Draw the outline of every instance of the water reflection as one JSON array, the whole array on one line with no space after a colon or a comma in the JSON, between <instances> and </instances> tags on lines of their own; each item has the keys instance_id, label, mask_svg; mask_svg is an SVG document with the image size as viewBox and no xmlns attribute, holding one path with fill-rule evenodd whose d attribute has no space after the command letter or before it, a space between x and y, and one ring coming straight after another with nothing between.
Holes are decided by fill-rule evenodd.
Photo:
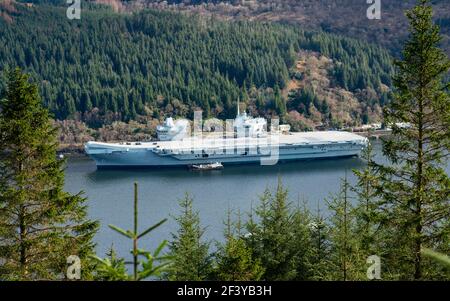
<instances>
[{"instance_id":1,"label":"water reflection","mask_svg":"<svg viewBox=\"0 0 450 301\"><path fill-rule=\"evenodd\" d=\"M223 236L223 222L226 217L227 209L238 209L244 214L257 204L259 195L268 187L275 188L279 178L288 189L290 201L305 200L313 211L319 206L322 211L326 209L325 198L339 189L340 179L346 175L354 184L355 178L351 170L361 168L366 165L363 160L356 158L333 159L291 162L270 166L251 165L227 166L222 170L208 171L190 171L186 169L97 170L94 162L86 157L69 159L66 174L66 190L72 193L84 190L88 200L89 216L93 219L99 220L102 226L95 239L98 244L98 253L103 254L113 243L120 255L124 256L128 254L129 247L121 237L114 234L106 225L113 224L126 228L131 228L132 214L133 182L139 182L139 197L140 219L148 225L179 213L178 200L188 192L194 199L194 207L199 211L203 227L207 226L205 237L210 239L221 240ZM167 223L155 232L152 237L144 241L150 247L155 246L163 239L171 238L171 232L176 231L177 225L171 218ZM381 152L376 150L379 157Z\"/></svg>"},{"instance_id":2,"label":"water reflection","mask_svg":"<svg viewBox=\"0 0 450 301\"><path fill-rule=\"evenodd\" d=\"M87 177L93 182L98 183L114 181L124 179L135 178L148 179L165 177L175 179L181 179L225 177L245 176L252 177L258 177L266 175L281 174L285 175L296 174L305 175L311 173L322 173L339 169L344 169L349 170L358 169L365 165L364 161L358 158L345 158L341 159L336 159L301 161L282 163L273 166L249 165L227 165L223 170L200 171L191 171L186 168L148 169L129 169L107 170L102 169L98 170L93 166L89 165L95 164L88 159L84 159L89 166L90 171L86 173Z\"/></svg>"}]
</instances>

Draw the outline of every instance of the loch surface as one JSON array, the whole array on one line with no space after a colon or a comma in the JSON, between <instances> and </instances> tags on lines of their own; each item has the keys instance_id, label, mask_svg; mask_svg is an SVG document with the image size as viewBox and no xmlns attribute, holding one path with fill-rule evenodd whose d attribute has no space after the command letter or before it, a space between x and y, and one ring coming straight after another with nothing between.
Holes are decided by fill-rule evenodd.
<instances>
[{"instance_id":1,"label":"loch surface","mask_svg":"<svg viewBox=\"0 0 450 301\"><path fill-rule=\"evenodd\" d=\"M173 217L179 213L178 200L188 193L193 197L195 209L199 211L202 224L205 228L205 238L219 241L223 239L223 223L229 209L243 213L248 211L258 203L258 197L266 188L275 189L279 177L288 191L291 202L305 202L311 210L317 210L318 206L326 213L326 202L323 200L339 190L341 178L347 176L351 183L356 182L352 170L364 168L365 162L358 158L351 158L293 162L270 166L249 165L239 166L226 166L224 170L206 171L190 171L186 169L140 170L97 170L94 162L86 157L69 159L66 171L66 190L74 194L82 190L88 199L89 217L100 221L101 227L95 238L98 254L102 256L113 245L119 255L128 257L131 244L127 239L109 228L108 223L127 229L132 229L133 213L133 182L139 182L139 223L141 231L167 217L168 221L140 242L140 247L153 249L158 243L165 239L171 239L171 233L176 231L177 227ZM377 161L383 161L380 143L373 143Z\"/></svg>"}]
</instances>

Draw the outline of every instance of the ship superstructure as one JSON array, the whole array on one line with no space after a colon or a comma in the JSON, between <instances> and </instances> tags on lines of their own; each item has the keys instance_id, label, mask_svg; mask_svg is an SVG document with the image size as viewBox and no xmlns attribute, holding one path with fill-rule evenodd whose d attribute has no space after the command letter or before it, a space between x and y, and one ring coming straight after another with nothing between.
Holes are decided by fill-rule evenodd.
<instances>
[{"instance_id":1,"label":"ship superstructure","mask_svg":"<svg viewBox=\"0 0 450 301\"><path fill-rule=\"evenodd\" d=\"M99 142L88 142L85 146L86 153L94 160L99 168L108 167L153 167L176 166L188 166L204 164L220 163L224 165L233 164L259 163L263 165L271 165L285 161L358 156L368 142L367 138L349 132L333 131L307 132L290 133L287 126L279 126L274 130L266 132L267 122L262 118L254 118L238 111L238 115L233 122L233 131L229 133L225 132L196 135L189 136L190 128L189 121L175 121L171 118L166 120L164 124L157 128L158 141L140 142L107 143Z\"/></svg>"}]
</instances>

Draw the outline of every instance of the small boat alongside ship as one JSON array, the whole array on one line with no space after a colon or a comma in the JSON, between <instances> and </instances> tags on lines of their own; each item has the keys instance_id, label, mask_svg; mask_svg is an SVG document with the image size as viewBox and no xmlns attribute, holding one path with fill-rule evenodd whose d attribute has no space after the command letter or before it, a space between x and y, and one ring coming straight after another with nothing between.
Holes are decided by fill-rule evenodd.
<instances>
[{"instance_id":1,"label":"small boat alongside ship","mask_svg":"<svg viewBox=\"0 0 450 301\"><path fill-rule=\"evenodd\" d=\"M215 163L201 164L197 164L191 165L190 164L189 169L196 171L200 171L215 170L219 170L224 168L222 164L219 162L213 162Z\"/></svg>"},{"instance_id":2,"label":"small boat alongside ship","mask_svg":"<svg viewBox=\"0 0 450 301\"><path fill-rule=\"evenodd\" d=\"M90 141L85 146L85 152L95 161L98 168L141 167L151 167L196 166L198 171L219 167L217 163L221 165L238 164L251 164L271 165L281 162L301 160L350 157L359 156L361 152L368 144L368 139L353 133L342 131L324 131L291 133L287 125L279 125L276 130L266 131L267 121L262 118L254 118L238 111L237 116L233 122L233 132L213 136L203 135L188 136L190 128L189 122L185 120L175 121L171 118L167 118L163 124L157 127L158 140L146 142L107 143Z\"/></svg>"}]
</instances>

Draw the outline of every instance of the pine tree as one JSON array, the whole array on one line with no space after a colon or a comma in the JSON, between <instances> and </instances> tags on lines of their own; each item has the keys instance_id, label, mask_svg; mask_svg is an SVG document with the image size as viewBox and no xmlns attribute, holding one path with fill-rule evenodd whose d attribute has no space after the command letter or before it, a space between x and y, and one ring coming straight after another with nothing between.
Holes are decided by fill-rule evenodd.
<instances>
[{"instance_id":1,"label":"pine tree","mask_svg":"<svg viewBox=\"0 0 450 301\"><path fill-rule=\"evenodd\" d=\"M173 239L169 246L170 250L169 254L172 259L172 265L164 278L171 280L182 281L196 281L207 280L210 275L212 270L211 257L209 253L209 243L202 241L204 230L201 226L198 212L194 211L192 198L187 194L179 203L182 209L181 215L176 218L179 228L177 232L173 234Z\"/></svg>"},{"instance_id":2,"label":"pine tree","mask_svg":"<svg viewBox=\"0 0 450 301\"><path fill-rule=\"evenodd\" d=\"M259 222L258 224L251 218L246 227L249 232L248 243L252 250L255 258L260 259L265 271L263 278L265 280L292 280L296 275L296 262L297 250L295 244L294 235L292 231L293 225L293 220L287 198L288 193L279 180L275 194L272 194L268 188L260 198L261 203L254 212Z\"/></svg>"},{"instance_id":3,"label":"pine tree","mask_svg":"<svg viewBox=\"0 0 450 301\"><path fill-rule=\"evenodd\" d=\"M103 259L97 256L90 256L96 264L95 280L101 280L111 281L118 280L129 280L138 281L153 277L158 277L170 266L171 262L170 256L160 255L168 242L164 239L154 251L150 251L138 247L139 240L148 235L167 221L167 219L164 219L144 230L139 232L138 213L138 183L134 182L133 225L133 230L125 230L112 224L108 226L117 233L129 239L132 243L132 249L130 252L133 258L132 262L127 262L122 258L117 257L113 248L107 253L107 258ZM132 264L133 268L133 275L128 275L124 264Z\"/></svg>"},{"instance_id":4,"label":"pine tree","mask_svg":"<svg viewBox=\"0 0 450 301\"><path fill-rule=\"evenodd\" d=\"M397 73L394 79L395 92L392 100L385 110L385 122L392 126L392 136L383 143L383 152L393 165L387 166L379 166L381 178L378 188L385 202L384 209L387 213L389 232L393 234L392 241L397 243L397 249L392 252L392 262L398 262L396 268L400 278L409 279L428 278L430 270L426 268L421 253L422 247L443 248L448 252L449 245L442 246L449 232L448 220L450 216L449 196L450 192L450 179L442 168L447 161L450 141L450 99L448 91L449 83L444 80L450 68L450 62L446 55L438 46L441 40L438 26L434 25L432 19L432 9L427 0L421 0L418 5L406 13L410 23L410 37L404 47L402 60L396 62ZM396 124L403 123L403 127Z\"/></svg>"},{"instance_id":5,"label":"pine tree","mask_svg":"<svg viewBox=\"0 0 450 301\"><path fill-rule=\"evenodd\" d=\"M372 143L370 143L362 152L361 158L366 161L367 166L362 170L355 170L353 171L357 178L357 182L355 186L351 187L352 192L354 192L356 197L355 215L356 221L355 229L359 242L359 249L364 253L366 257L372 255L381 255L382 250L380 247L382 233L380 228L383 217L383 213L379 210L380 200L377 194L376 188L378 184L379 178L375 169L373 149Z\"/></svg>"},{"instance_id":6,"label":"pine tree","mask_svg":"<svg viewBox=\"0 0 450 301\"><path fill-rule=\"evenodd\" d=\"M130 279L130 277L127 273L126 264L124 258L117 257L117 254L112 246L107 253L107 258L103 259L97 257L93 257L98 263L95 270L96 274L94 277L95 280L108 281L126 281Z\"/></svg>"},{"instance_id":7,"label":"pine tree","mask_svg":"<svg viewBox=\"0 0 450 301\"><path fill-rule=\"evenodd\" d=\"M311 233L311 250L308 262L310 272L312 280L330 280L329 272L330 266L330 232L330 228L322 214L318 204L317 213L313 216L309 226Z\"/></svg>"},{"instance_id":8,"label":"pine tree","mask_svg":"<svg viewBox=\"0 0 450 301\"><path fill-rule=\"evenodd\" d=\"M231 211L229 211L226 226L225 236L226 242L223 244L219 245L217 253L215 254L216 260L216 266L214 272L216 280L229 281L259 281L263 275L264 270L259 259L254 259L253 257L251 248L247 245L241 233L241 218L239 213L237 224L232 223L231 218Z\"/></svg>"},{"instance_id":9,"label":"pine tree","mask_svg":"<svg viewBox=\"0 0 450 301\"><path fill-rule=\"evenodd\" d=\"M355 237L357 238L358 248L361 253L361 259L367 258L373 255L379 256L382 260L383 264L383 272L382 279L398 279L399 275L395 268L398 260L397 256L393 257L392 254L396 252L401 253L401 245L396 238L397 235L393 235L393 229L387 229L388 219L384 207L384 201L380 196L377 187L380 187L380 177L377 171L377 164L375 161L373 150L373 146L370 142L362 153L362 159L366 161L366 167L362 170L353 170L357 178L357 183L351 189L356 196L355 217Z\"/></svg>"},{"instance_id":10,"label":"pine tree","mask_svg":"<svg viewBox=\"0 0 450 301\"><path fill-rule=\"evenodd\" d=\"M220 250L216 257L217 265L215 272L217 280L226 281L259 281L264 273L264 268L262 267L259 259L253 259L251 249L249 249L243 239L230 236L227 240L225 245Z\"/></svg>"},{"instance_id":11,"label":"pine tree","mask_svg":"<svg viewBox=\"0 0 450 301\"><path fill-rule=\"evenodd\" d=\"M294 247L296 251L296 257L295 261L296 273L295 280L310 280L313 276L314 272L310 269L311 267L310 259L313 252L313 244L311 228L311 224L313 219L308 209L306 209L306 203L303 207L299 206L294 210L292 220L292 225L293 241Z\"/></svg>"},{"instance_id":12,"label":"pine tree","mask_svg":"<svg viewBox=\"0 0 450 301\"><path fill-rule=\"evenodd\" d=\"M363 257L359 249L358 238L355 231L355 213L349 196L350 190L350 185L346 177L342 180L340 192L328 202L328 207L331 213L330 220L331 264L330 272L332 279L345 281L350 280L357 280L362 278L366 258Z\"/></svg>"},{"instance_id":13,"label":"pine tree","mask_svg":"<svg viewBox=\"0 0 450 301\"><path fill-rule=\"evenodd\" d=\"M289 70L295 63L299 49L313 50L342 63L333 74L339 85L355 90L360 77L369 86L379 86L379 79L389 86L390 60L387 50L356 41L324 33L307 33L289 25L251 23L244 26L218 20L211 22L210 35L199 37L205 28L192 22L192 18L176 14L147 11L131 16L118 16L99 21L98 7L85 8L91 15L84 20L81 31L70 31L72 24L64 15L56 13L59 8L45 5L26 10L15 16L16 26L0 26L0 51L2 55L0 69L14 65L23 66L38 78L46 106L59 118L73 118L75 113L81 113L91 106L100 109L101 118L119 112L123 122L143 114L143 105L151 102L155 105L158 96L172 100L176 98L193 108L202 106L207 116L220 114L234 116L235 109L220 111L216 108L224 107L227 95L236 100L240 90L250 88L254 84L257 89L272 88L285 88L289 78ZM279 115L285 115L286 99L271 97L272 105L266 109L275 109L276 102ZM83 99L81 91L89 91L90 102ZM50 26L55 28L50 34L45 29ZM79 56L78 45L84 56ZM123 56L123 49L127 49L127 55ZM129 96L129 90L137 92ZM46 18L51 14L55 18ZM123 26L125 21L130 26ZM101 123L109 123L101 119ZM368 64L374 67L369 69Z\"/></svg>"},{"instance_id":14,"label":"pine tree","mask_svg":"<svg viewBox=\"0 0 450 301\"><path fill-rule=\"evenodd\" d=\"M276 85L274 89L274 107L276 111L279 116L283 116L285 115L287 110L286 105L286 103L281 94L281 91L278 85Z\"/></svg>"},{"instance_id":15,"label":"pine tree","mask_svg":"<svg viewBox=\"0 0 450 301\"><path fill-rule=\"evenodd\" d=\"M36 85L29 83L28 76L21 73L19 68L9 72L9 79L5 96L0 102L0 267L2 278L27 280L38 279L60 279L65 277L66 261L68 256L77 254L83 262L93 251L94 245L92 239L99 224L86 218L85 198L80 194L72 195L63 191L64 181L63 160L58 160L56 154L56 131L51 124L48 111L42 107ZM89 268L86 264L82 270L82 277L89 278Z\"/></svg>"}]
</instances>

